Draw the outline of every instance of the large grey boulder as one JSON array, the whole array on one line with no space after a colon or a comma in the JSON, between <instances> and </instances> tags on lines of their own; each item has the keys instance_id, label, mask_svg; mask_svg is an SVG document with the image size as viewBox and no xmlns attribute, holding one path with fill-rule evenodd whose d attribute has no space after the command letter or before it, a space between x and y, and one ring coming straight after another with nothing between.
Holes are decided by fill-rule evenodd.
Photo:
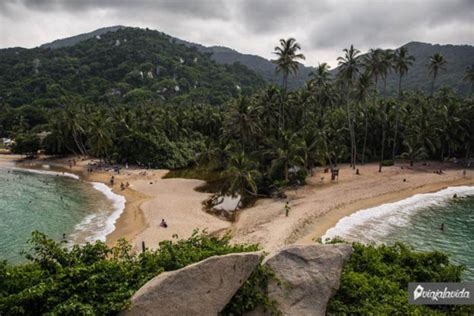
<instances>
[{"instance_id":1,"label":"large grey boulder","mask_svg":"<svg viewBox=\"0 0 474 316\"><path fill-rule=\"evenodd\" d=\"M342 244L328 245L317 244L313 245L292 245L283 248L266 260L265 264L271 268L279 279L282 284L278 284L274 279L269 283L268 292L269 298L277 301L279 310L285 315L296 315L300 316L309 315L325 315L328 301L336 292L339 287L340 283L341 272L344 264L349 258L353 251L352 246L348 244ZM261 311L255 311L254 315L261 314Z\"/></svg>"},{"instance_id":2,"label":"large grey boulder","mask_svg":"<svg viewBox=\"0 0 474 316\"><path fill-rule=\"evenodd\" d=\"M175 271L162 273L148 282L133 295L131 308L127 311L123 311L121 315L164 315L168 316L179 315L217 315L226 305L241 286L249 277L258 264L262 255L259 251L250 253L241 253L215 256Z\"/></svg>"}]
</instances>

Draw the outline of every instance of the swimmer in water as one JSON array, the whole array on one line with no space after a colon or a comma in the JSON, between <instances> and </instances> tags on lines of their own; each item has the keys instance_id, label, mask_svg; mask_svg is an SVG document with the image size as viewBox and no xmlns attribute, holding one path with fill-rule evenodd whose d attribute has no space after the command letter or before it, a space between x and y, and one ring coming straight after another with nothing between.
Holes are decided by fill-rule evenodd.
<instances>
[{"instance_id":1,"label":"swimmer in water","mask_svg":"<svg viewBox=\"0 0 474 316\"><path fill-rule=\"evenodd\" d=\"M440 226L440 230L443 231L444 231L444 226L445 226L443 222Z\"/></svg>"}]
</instances>

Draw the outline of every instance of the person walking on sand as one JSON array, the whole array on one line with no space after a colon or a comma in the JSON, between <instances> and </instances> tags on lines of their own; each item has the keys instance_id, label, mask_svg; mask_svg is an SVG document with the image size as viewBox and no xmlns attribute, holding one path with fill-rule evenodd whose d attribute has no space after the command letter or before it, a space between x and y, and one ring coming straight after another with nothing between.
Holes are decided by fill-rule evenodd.
<instances>
[{"instance_id":1,"label":"person walking on sand","mask_svg":"<svg viewBox=\"0 0 474 316\"><path fill-rule=\"evenodd\" d=\"M290 208L289 206L289 202L287 201L284 207L284 209L286 217L290 216L289 215Z\"/></svg>"},{"instance_id":2,"label":"person walking on sand","mask_svg":"<svg viewBox=\"0 0 474 316\"><path fill-rule=\"evenodd\" d=\"M111 176L110 181L110 185L113 186L114 184L114 176Z\"/></svg>"}]
</instances>

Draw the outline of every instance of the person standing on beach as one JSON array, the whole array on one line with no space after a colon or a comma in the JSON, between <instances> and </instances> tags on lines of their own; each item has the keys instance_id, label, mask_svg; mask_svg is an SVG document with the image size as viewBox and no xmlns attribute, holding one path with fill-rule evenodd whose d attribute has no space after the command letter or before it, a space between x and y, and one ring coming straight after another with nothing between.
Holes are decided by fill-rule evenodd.
<instances>
[{"instance_id":1,"label":"person standing on beach","mask_svg":"<svg viewBox=\"0 0 474 316\"><path fill-rule=\"evenodd\" d=\"M289 215L290 208L289 206L289 202L287 201L284 207L284 209L286 217L290 216Z\"/></svg>"}]
</instances>

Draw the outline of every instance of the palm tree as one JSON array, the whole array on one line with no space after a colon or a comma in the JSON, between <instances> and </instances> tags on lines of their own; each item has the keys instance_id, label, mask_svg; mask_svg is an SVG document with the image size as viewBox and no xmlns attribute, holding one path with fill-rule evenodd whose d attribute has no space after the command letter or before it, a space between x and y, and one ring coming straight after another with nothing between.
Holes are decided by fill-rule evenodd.
<instances>
[{"instance_id":1,"label":"palm tree","mask_svg":"<svg viewBox=\"0 0 474 316\"><path fill-rule=\"evenodd\" d=\"M471 84L471 88L470 95L471 97L474 89L474 64L472 65L467 67L465 73L465 75L463 79Z\"/></svg>"},{"instance_id":2,"label":"palm tree","mask_svg":"<svg viewBox=\"0 0 474 316\"><path fill-rule=\"evenodd\" d=\"M430 71L431 72L429 73L433 75L432 79L431 90L431 94L429 95L433 96L434 90L434 84L440 70L446 70L445 66L447 63L442 54L438 53L435 54L429 58L429 62L428 67Z\"/></svg>"},{"instance_id":3,"label":"palm tree","mask_svg":"<svg viewBox=\"0 0 474 316\"><path fill-rule=\"evenodd\" d=\"M384 157L385 137L386 116L385 111L386 83L386 79L391 67L391 63L393 56L392 52L389 50L375 49L371 49L365 60L365 66L372 76L374 80L375 84L375 90L373 96L373 104L374 108L376 107L377 93L377 83L379 78L382 78L384 81L384 87L383 92L384 100L382 103L381 113L382 127L381 150L380 160L379 167L379 172L383 171L382 170L382 166ZM365 135L367 135L367 121L366 122L366 126ZM365 148L365 144L367 136L365 136L364 143L364 148ZM365 149L364 149L362 154L365 154Z\"/></svg>"},{"instance_id":4,"label":"palm tree","mask_svg":"<svg viewBox=\"0 0 474 316\"><path fill-rule=\"evenodd\" d=\"M367 140L368 130L368 102L366 102L371 92L372 87L372 83L371 74L366 71L359 78L356 85L356 97L359 102L364 105L364 114L365 120L364 135L362 155L362 159L361 161L363 165L365 162L365 156Z\"/></svg>"},{"instance_id":5,"label":"palm tree","mask_svg":"<svg viewBox=\"0 0 474 316\"><path fill-rule=\"evenodd\" d=\"M396 50L394 55L393 56L393 67L398 74L399 76L398 91L399 89L399 98L401 98L402 94L402 79L407 73L409 69L413 64L415 60L415 58L414 57L409 55L408 52L408 48L406 47L402 47L397 50Z\"/></svg>"},{"instance_id":6,"label":"palm tree","mask_svg":"<svg viewBox=\"0 0 474 316\"><path fill-rule=\"evenodd\" d=\"M65 109L61 118L65 130L70 136L71 134L77 149L78 149L81 155L86 156L87 154L87 150L85 146L83 141L83 137L85 130L85 116L83 108L78 108L70 106Z\"/></svg>"},{"instance_id":7,"label":"palm tree","mask_svg":"<svg viewBox=\"0 0 474 316\"><path fill-rule=\"evenodd\" d=\"M318 64L315 71L310 72L309 76L310 78L308 86L309 89L314 92L315 98L319 107L320 111L320 118L322 118L325 108L331 105L334 98L335 92L331 83L332 82L331 75L329 71L330 67L327 63Z\"/></svg>"},{"instance_id":8,"label":"palm tree","mask_svg":"<svg viewBox=\"0 0 474 316\"><path fill-rule=\"evenodd\" d=\"M309 76L310 78L310 85L312 86L325 88L329 83L330 81L330 66L326 63L321 63L316 67L315 71L310 72Z\"/></svg>"},{"instance_id":9,"label":"palm tree","mask_svg":"<svg viewBox=\"0 0 474 316\"><path fill-rule=\"evenodd\" d=\"M112 134L111 129L112 121L111 117L107 117L102 111L98 111L100 112L94 114L89 121L89 124L87 132L89 136L87 142L94 156L107 158L108 151L112 144Z\"/></svg>"},{"instance_id":10,"label":"palm tree","mask_svg":"<svg viewBox=\"0 0 474 316\"><path fill-rule=\"evenodd\" d=\"M261 111L260 107L255 107L247 97L242 96L232 102L224 123L224 133L227 137L240 139L244 147L250 145L260 131L259 119Z\"/></svg>"},{"instance_id":11,"label":"palm tree","mask_svg":"<svg viewBox=\"0 0 474 316\"><path fill-rule=\"evenodd\" d=\"M253 195L257 194L258 189L256 180L260 175L257 166L255 162L247 158L246 154L242 151L230 156L228 163L228 167L224 173L224 175L228 180L227 187L228 185L228 191L234 196L238 193L241 197L241 198L249 194Z\"/></svg>"},{"instance_id":12,"label":"palm tree","mask_svg":"<svg viewBox=\"0 0 474 316\"><path fill-rule=\"evenodd\" d=\"M375 87L375 92L377 92L377 87L378 79L381 78L386 71L385 65L383 62L383 49L370 49L368 53L364 58L363 63L366 69L374 79Z\"/></svg>"},{"instance_id":13,"label":"palm tree","mask_svg":"<svg viewBox=\"0 0 474 316\"><path fill-rule=\"evenodd\" d=\"M386 50L382 50L381 57L382 68L381 71L381 79L382 77L384 83L383 86L383 95L384 101L386 98L386 89L387 77L388 75L391 71L393 67L394 52L393 51L389 49L384 49Z\"/></svg>"},{"instance_id":14,"label":"palm tree","mask_svg":"<svg viewBox=\"0 0 474 316\"><path fill-rule=\"evenodd\" d=\"M413 64L415 60L414 56L409 56L407 47L402 47L396 51L393 57L393 67L399 76L399 99L402 100L402 79L404 75L406 75L409 69ZM396 147L397 143L397 138L399 121L400 109L400 105L398 101L397 105L394 131L394 135L392 153L392 160L395 160Z\"/></svg>"},{"instance_id":15,"label":"palm tree","mask_svg":"<svg viewBox=\"0 0 474 316\"><path fill-rule=\"evenodd\" d=\"M284 178L287 182L289 179L289 167L294 166L300 167L304 167L304 145L303 141L297 134L289 132L282 131L282 135L279 139L270 141L270 149L266 153L271 159L274 167L283 165L284 171Z\"/></svg>"},{"instance_id":16,"label":"palm tree","mask_svg":"<svg viewBox=\"0 0 474 316\"><path fill-rule=\"evenodd\" d=\"M359 75L360 71L361 62L359 57L360 51L354 48L352 44L349 49L344 49L345 56L337 58L340 70L338 74L345 86L346 94L346 108L348 123L351 141L351 164L354 170L355 169L356 159L356 139L354 125L352 121L352 117L349 104L349 97L353 84L355 80Z\"/></svg>"},{"instance_id":17,"label":"palm tree","mask_svg":"<svg viewBox=\"0 0 474 316\"><path fill-rule=\"evenodd\" d=\"M280 39L280 46L276 46L274 49L274 53L279 57L274 62L276 65L276 71L283 74L283 86L285 90L287 90L288 78L290 74L295 74L298 72L299 64L296 60L304 60L305 56L298 52L301 48L294 38L288 38L287 40L283 39Z\"/></svg>"},{"instance_id":18,"label":"palm tree","mask_svg":"<svg viewBox=\"0 0 474 316\"><path fill-rule=\"evenodd\" d=\"M290 74L297 74L299 68L299 64L296 60L305 60L305 56L298 52L301 48L294 38L288 38L287 40L283 39L280 39L280 46L276 46L274 49L274 53L279 57L273 62L276 64L276 73L282 73L283 77L283 86L286 93L287 90L288 82L288 78ZM283 128L284 124L283 111L283 101L281 99L279 109L279 129Z\"/></svg>"}]
</instances>

